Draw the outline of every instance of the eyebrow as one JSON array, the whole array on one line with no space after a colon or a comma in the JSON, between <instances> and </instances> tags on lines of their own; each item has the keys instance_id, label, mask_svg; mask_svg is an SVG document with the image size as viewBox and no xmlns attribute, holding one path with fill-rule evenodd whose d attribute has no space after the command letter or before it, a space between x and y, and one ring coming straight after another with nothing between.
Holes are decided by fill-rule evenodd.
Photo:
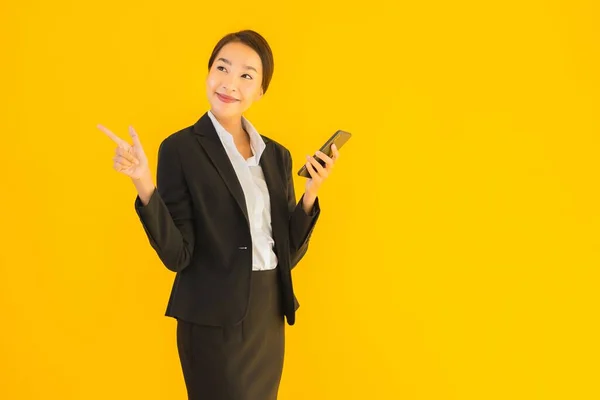
<instances>
[{"instance_id":1,"label":"eyebrow","mask_svg":"<svg viewBox=\"0 0 600 400\"><path fill-rule=\"evenodd\" d=\"M221 57L216 61L221 61L229 65L232 65L231 61L228 60L222 57ZM258 73L257 69L251 66L245 66L246 69L256 71L254 72Z\"/></svg>"}]
</instances>

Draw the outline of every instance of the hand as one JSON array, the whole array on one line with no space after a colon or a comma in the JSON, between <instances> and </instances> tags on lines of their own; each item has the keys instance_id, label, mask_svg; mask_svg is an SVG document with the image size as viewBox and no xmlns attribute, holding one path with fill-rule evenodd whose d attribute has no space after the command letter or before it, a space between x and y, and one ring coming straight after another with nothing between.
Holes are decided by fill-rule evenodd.
<instances>
[{"instance_id":1,"label":"hand","mask_svg":"<svg viewBox=\"0 0 600 400\"><path fill-rule=\"evenodd\" d=\"M339 157L339 152L333 143L331 147L332 153L332 157L329 157L320 151L315 153L319 158L325 162L325 168L312 156L308 156L306 166L311 178L307 180L305 191L305 200L307 207L309 204L311 209L313 204L317 196L317 193L323 182L328 178L332 171L335 163Z\"/></svg>"},{"instance_id":2,"label":"hand","mask_svg":"<svg viewBox=\"0 0 600 400\"><path fill-rule=\"evenodd\" d=\"M134 180L138 180L141 178L150 174L147 156L144 151L138 136L133 127L129 126L129 133L133 141L133 145L131 145L117 136L105 127L99 124L97 127L113 140L117 145L113 159L114 162L113 167L116 171L124 174Z\"/></svg>"}]
</instances>

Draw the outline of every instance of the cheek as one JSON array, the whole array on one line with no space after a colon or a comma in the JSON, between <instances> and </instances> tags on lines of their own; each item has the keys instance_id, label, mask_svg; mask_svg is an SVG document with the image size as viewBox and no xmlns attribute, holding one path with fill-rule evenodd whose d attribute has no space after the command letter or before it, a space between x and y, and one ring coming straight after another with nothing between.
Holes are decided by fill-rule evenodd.
<instances>
[{"instance_id":1,"label":"cheek","mask_svg":"<svg viewBox=\"0 0 600 400\"><path fill-rule=\"evenodd\" d=\"M244 96L247 101L254 101L259 98L260 91L260 87L254 84L252 85L248 85L248 86L244 88Z\"/></svg>"},{"instance_id":2,"label":"cheek","mask_svg":"<svg viewBox=\"0 0 600 400\"><path fill-rule=\"evenodd\" d=\"M218 84L216 77L213 75L209 75L206 80L206 86L208 91L214 91Z\"/></svg>"}]
</instances>

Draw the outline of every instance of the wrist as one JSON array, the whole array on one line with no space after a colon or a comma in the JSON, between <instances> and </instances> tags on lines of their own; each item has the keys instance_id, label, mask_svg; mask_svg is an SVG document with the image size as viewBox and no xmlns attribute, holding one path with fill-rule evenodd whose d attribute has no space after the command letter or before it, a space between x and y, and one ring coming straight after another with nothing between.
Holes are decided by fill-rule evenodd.
<instances>
[{"instance_id":1,"label":"wrist","mask_svg":"<svg viewBox=\"0 0 600 400\"><path fill-rule=\"evenodd\" d=\"M316 194L305 193L303 197L302 208L303 206L304 211L308 214L311 212L316 200Z\"/></svg>"},{"instance_id":2,"label":"wrist","mask_svg":"<svg viewBox=\"0 0 600 400\"><path fill-rule=\"evenodd\" d=\"M131 178L132 181L137 191L141 201L145 206L149 201L155 189L155 186L150 173L146 173L148 174L144 174L138 178Z\"/></svg>"},{"instance_id":3,"label":"wrist","mask_svg":"<svg viewBox=\"0 0 600 400\"><path fill-rule=\"evenodd\" d=\"M149 170L141 173L139 177L130 177L131 181L136 185L145 183L152 182L152 175L150 171Z\"/></svg>"}]
</instances>

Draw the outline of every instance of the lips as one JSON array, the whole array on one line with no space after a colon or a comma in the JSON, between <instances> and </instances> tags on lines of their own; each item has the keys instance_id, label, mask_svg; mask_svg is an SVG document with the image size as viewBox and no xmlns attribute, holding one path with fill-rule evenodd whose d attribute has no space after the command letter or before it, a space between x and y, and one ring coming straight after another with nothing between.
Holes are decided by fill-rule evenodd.
<instances>
[{"instance_id":1,"label":"lips","mask_svg":"<svg viewBox=\"0 0 600 400\"><path fill-rule=\"evenodd\" d=\"M227 103L231 103L239 101L235 98L225 95L218 93L216 93L217 96L222 102Z\"/></svg>"}]
</instances>

